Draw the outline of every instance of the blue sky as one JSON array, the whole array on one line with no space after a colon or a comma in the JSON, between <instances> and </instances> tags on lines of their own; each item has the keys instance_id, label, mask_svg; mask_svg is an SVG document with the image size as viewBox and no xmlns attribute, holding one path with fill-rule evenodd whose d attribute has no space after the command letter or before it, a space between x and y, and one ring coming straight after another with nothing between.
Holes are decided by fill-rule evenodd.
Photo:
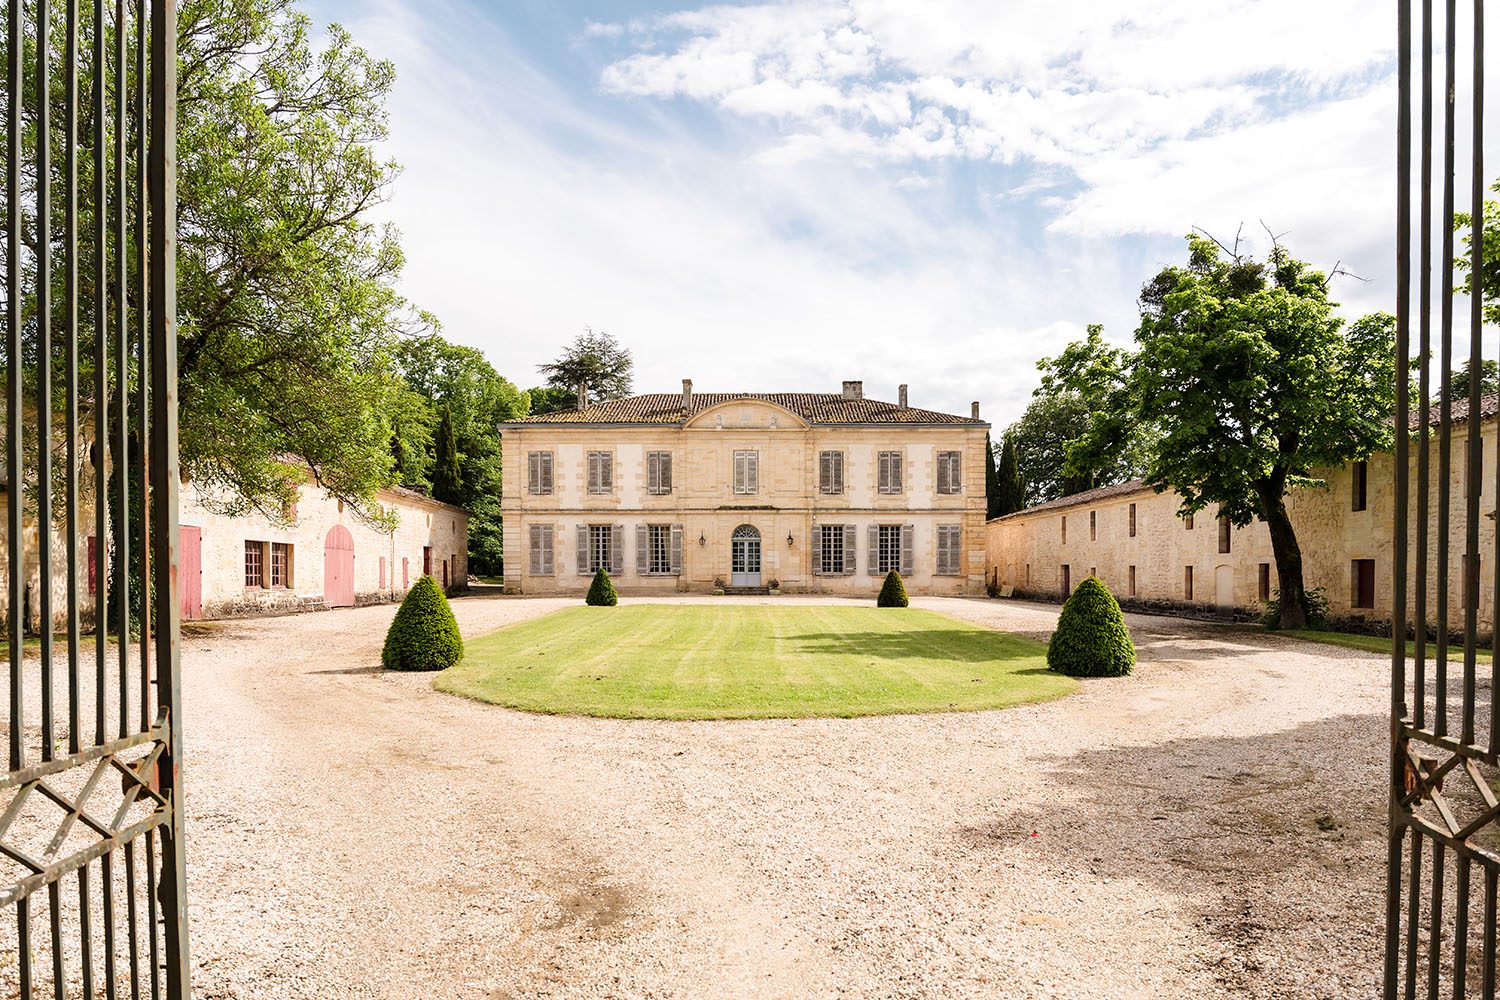
<instances>
[{"instance_id":1,"label":"blue sky","mask_svg":"<svg viewBox=\"0 0 1500 1000\"><path fill-rule=\"evenodd\" d=\"M1265 248L1263 220L1304 257L1363 275L1336 288L1350 314L1391 306L1395 15L1371 18L1366 0L1157 1L1146 5L1054 0L804 0L748 4L320 0L307 6L318 22L337 20L398 69L390 151L406 168L384 213L402 229L409 262L402 290L442 320L446 336L483 349L502 372L523 386L584 324L611 332L636 351L639 391L674 390L687 377L701 390L837 390L841 379L864 379L868 395L894 399L897 383L910 383L913 404L964 412L975 398L998 425L1017 417L1037 379L1033 363L1100 321L1113 339L1129 340L1137 288L1163 264L1181 259L1182 235L1196 225L1230 240L1241 223L1255 249Z\"/></svg>"}]
</instances>

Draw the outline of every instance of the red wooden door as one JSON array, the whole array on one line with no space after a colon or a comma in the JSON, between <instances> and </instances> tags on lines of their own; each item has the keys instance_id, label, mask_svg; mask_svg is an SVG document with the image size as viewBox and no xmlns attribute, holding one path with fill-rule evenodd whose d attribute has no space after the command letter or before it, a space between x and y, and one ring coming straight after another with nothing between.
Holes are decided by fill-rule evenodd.
<instances>
[{"instance_id":1,"label":"red wooden door","mask_svg":"<svg viewBox=\"0 0 1500 1000\"><path fill-rule=\"evenodd\" d=\"M346 527L336 525L329 530L325 540L324 579L324 602L326 607L348 607L354 605L354 548L352 536Z\"/></svg>"},{"instance_id":2,"label":"red wooden door","mask_svg":"<svg viewBox=\"0 0 1500 1000\"><path fill-rule=\"evenodd\" d=\"M179 529L178 560L178 580L181 617L185 620L195 620L202 617L201 527L180 524Z\"/></svg>"}]
</instances>

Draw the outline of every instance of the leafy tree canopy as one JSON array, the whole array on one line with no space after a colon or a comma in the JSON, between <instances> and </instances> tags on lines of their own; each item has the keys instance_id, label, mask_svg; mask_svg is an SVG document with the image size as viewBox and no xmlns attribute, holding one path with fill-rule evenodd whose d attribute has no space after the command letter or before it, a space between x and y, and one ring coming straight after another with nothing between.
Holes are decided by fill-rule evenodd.
<instances>
[{"instance_id":1,"label":"leafy tree canopy","mask_svg":"<svg viewBox=\"0 0 1500 1000\"><path fill-rule=\"evenodd\" d=\"M580 384L587 385L590 399L598 401L620 398L630 394L633 383L633 358L629 350L607 333L586 328L554 361L538 366L549 387L574 393Z\"/></svg>"}]
</instances>

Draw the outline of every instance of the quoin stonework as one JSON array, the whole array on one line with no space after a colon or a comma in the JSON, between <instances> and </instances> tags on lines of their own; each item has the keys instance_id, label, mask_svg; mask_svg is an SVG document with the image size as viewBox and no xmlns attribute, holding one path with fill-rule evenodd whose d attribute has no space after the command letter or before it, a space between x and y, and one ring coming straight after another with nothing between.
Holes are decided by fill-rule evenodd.
<instances>
[{"instance_id":1,"label":"quoin stonework","mask_svg":"<svg viewBox=\"0 0 1500 1000\"><path fill-rule=\"evenodd\" d=\"M503 424L505 589L522 594L583 593L597 569L608 570L623 593L758 591L776 585L792 593L871 594L887 571L899 570L915 593L974 594L984 587L985 444L988 427L975 403L968 416L911 407L903 385L895 403L866 398L861 381L845 382L840 393L696 393L686 380L680 393L642 395L591 403L582 389L577 408Z\"/></svg>"},{"instance_id":2,"label":"quoin stonework","mask_svg":"<svg viewBox=\"0 0 1500 1000\"><path fill-rule=\"evenodd\" d=\"M1072 495L987 522L986 569L991 587L1025 596L1062 597L1089 575L1097 576L1128 605L1232 610L1257 615L1276 594L1277 576L1268 529L1260 521L1238 529L1219 518L1211 507L1190 518L1180 515L1181 497L1170 491L1159 493L1137 481ZM1394 524L1394 457L1387 452L1341 467L1312 470L1324 485L1299 487L1288 494L1287 505L1302 553L1306 588L1324 590L1333 618L1375 625L1390 622L1392 611L1392 543ZM1466 531L1464 443L1473 427L1466 399L1453 403L1453 465L1449 472L1448 551L1461 552ZM1485 633L1493 630L1492 555L1495 551L1494 468L1481 476L1479 623ZM1439 582L1436 508L1442 473L1434 459L1429 482L1434 510L1427 547L1432 565L1427 599L1428 619L1435 624ZM1447 573L1449 628L1460 629L1464 613L1462 556L1454 556ZM1486 464L1494 461L1500 396L1485 396L1478 422ZM1415 447L1411 475L1416 478Z\"/></svg>"}]
</instances>

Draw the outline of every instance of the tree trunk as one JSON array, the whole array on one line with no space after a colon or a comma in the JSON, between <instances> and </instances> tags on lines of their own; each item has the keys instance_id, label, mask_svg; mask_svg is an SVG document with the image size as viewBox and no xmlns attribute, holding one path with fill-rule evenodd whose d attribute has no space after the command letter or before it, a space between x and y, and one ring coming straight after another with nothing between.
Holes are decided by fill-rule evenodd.
<instances>
[{"instance_id":1,"label":"tree trunk","mask_svg":"<svg viewBox=\"0 0 1500 1000\"><path fill-rule=\"evenodd\" d=\"M1302 555L1285 505L1284 494L1275 481L1262 481L1257 487L1261 517L1268 527L1277 569L1279 594L1280 628L1289 629L1305 628L1308 623L1306 592L1304 584Z\"/></svg>"}]
</instances>

